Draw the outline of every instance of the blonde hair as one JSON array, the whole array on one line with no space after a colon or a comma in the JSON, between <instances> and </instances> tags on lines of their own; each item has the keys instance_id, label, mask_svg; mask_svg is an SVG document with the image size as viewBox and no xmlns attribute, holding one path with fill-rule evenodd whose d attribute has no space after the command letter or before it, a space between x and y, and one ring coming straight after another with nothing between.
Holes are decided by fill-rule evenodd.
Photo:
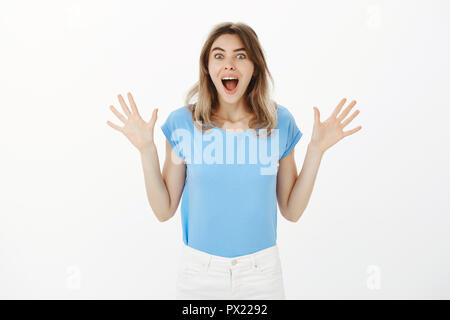
<instances>
[{"instance_id":1,"label":"blonde hair","mask_svg":"<svg viewBox=\"0 0 450 320\"><path fill-rule=\"evenodd\" d=\"M268 77L270 79L273 86L275 85L271 74L268 69L262 48L255 32L251 27L244 23L223 22L215 26L210 32L202 48L200 56L199 81L193 85L186 95L185 104L191 111L194 124L202 133L206 130L210 129L218 124L212 119L212 109L216 108L218 104L218 93L210 77L208 69L208 62L210 50L213 43L218 37L224 34L234 34L238 35L246 50L249 58L254 63L254 74L248 85L245 95L246 102L255 117L249 123L249 127L259 137L259 129L267 129L267 137L270 136L277 123L277 103L270 98ZM189 104L195 95L197 95L197 100L194 104Z\"/></svg>"}]
</instances>

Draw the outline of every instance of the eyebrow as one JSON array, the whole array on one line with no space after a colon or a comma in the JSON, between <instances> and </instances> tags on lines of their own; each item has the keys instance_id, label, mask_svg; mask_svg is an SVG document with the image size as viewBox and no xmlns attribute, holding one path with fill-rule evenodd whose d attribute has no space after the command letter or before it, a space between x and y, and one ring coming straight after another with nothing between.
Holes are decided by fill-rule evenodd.
<instances>
[{"instance_id":1,"label":"eyebrow","mask_svg":"<svg viewBox=\"0 0 450 320\"><path fill-rule=\"evenodd\" d=\"M225 51L225 50L219 47L216 47L212 49L211 52L216 51L214 50L218 50ZM233 50L233 52L242 51L246 51L246 49L244 48L241 48Z\"/></svg>"}]
</instances>

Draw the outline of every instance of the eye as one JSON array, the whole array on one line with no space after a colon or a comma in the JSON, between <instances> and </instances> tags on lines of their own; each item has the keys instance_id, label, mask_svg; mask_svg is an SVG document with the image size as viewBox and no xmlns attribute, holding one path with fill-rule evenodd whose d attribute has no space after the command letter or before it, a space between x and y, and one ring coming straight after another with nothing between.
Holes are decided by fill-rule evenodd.
<instances>
[{"instance_id":1,"label":"eye","mask_svg":"<svg viewBox=\"0 0 450 320\"><path fill-rule=\"evenodd\" d=\"M245 59L246 56L243 54L239 54L236 56L242 56L243 58L241 59ZM217 58L217 56L222 56L222 54L215 54L214 57Z\"/></svg>"}]
</instances>

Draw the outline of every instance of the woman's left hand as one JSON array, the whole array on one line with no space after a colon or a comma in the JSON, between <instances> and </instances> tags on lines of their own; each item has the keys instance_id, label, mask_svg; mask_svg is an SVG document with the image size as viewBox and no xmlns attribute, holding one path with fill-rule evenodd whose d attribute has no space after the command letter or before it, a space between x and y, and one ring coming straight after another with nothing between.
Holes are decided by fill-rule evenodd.
<instances>
[{"instance_id":1,"label":"woman's left hand","mask_svg":"<svg viewBox=\"0 0 450 320\"><path fill-rule=\"evenodd\" d=\"M310 144L316 147L323 152L324 152L343 138L352 134L360 130L363 126L359 126L351 130L343 132L343 129L359 114L359 110L355 110L352 115L343 121L344 119L356 103L355 99L349 104L339 116L337 116L347 99L343 98L332 113L330 117L323 122L320 122L320 113L317 107L313 107L315 114L315 118L312 136Z\"/></svg>"}]
</instances>

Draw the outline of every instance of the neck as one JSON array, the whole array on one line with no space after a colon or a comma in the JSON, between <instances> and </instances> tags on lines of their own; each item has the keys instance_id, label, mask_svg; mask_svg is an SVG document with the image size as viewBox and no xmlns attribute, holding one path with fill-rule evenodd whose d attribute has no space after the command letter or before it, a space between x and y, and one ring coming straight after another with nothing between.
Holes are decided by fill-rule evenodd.
<instances>
[{"instance_id":1,"label":"neck","mask_svg":"<svg viewBox=\"0 0 450 320\"><path fill-rule=\"evenodd\" d=\"M240 99L237 103L231 103L225 102L220 99L219 104L216 109L214 113L216 116L223 120L231 122L236 122L241 120L247 117L252 113L244 99Z\"/></svg>"}]
</instances>

